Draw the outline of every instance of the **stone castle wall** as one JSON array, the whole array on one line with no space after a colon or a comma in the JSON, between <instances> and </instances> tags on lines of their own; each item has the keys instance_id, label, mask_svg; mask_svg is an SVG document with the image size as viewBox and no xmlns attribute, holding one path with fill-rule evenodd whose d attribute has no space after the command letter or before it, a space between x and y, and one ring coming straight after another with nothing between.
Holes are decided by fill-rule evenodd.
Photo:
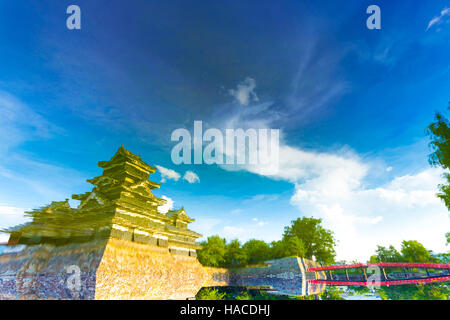
<instances>
[{"instance_id":1,"label":"stone castle wall","mask_svg":"<svg viewBox=\"0 0 450 320\"><path fill-rule=\"evenodd\" d=\"M269 287L275 292L279 294L294 295L302 295L317 294L323 292L325 288L325 284L311 284L308 280L317 278L315 272L306 272L307 268L321 266L317 263L307 259L296 257L290 257L268 261L264 266L229 269L206 268L211 275L211 280L206 283L205 286L229 286L252 287ZM324 276L322 272L319 277Z\"/></svg>"},{"instance_id":2,"label":"stone castle wall","mask_svg":"<svg viewBox=\"0 0 450 320\"><path fill-rule=\"evenodd\" d=\"M230 285L241 286L269 286L281 294L301 295L305 294L305 283L302 271L299 266L299 258L295 257L287 258L275 260L270 262L265 266L244 268L233 270L230 276Z\"/></svg>"},{"instance_id":3,"label":"stone castle wall","mask_svg":"<svg viewBox=\"0 0 450 320\"><path fill-rule=\"evenodd\" d=\"M0 255L0 299L91 299L95 298L96 270L101 260L105 246L105 241L65 246L56 246L43 245L27 246L21 250L21 246L8 247L17 251ZM77 284L72 281L73 275L79 271L79 290L72 290Z\"/></svg>"},{"instance_id":4,"label":"stone castle wall","mask_svg":"<svg viewBox=\"0 0 450 320\"><path fill-rule=\"evenodd\" d=\"M122 239L111 238L107 241L102 241L66 246L57 246L41 245L29 246L17 252L0 255L0 299L184 299L193 298L203 285L212 279L214 272L203 267L195 257L170 253L167 248L127 241ZM77 290L75 278L77 267L80 271L80 286Z\"/></svg>"},{"instance_id":5,"label":"stone castle wall","mask_svg":"<svg viewBox=\"0 0 450 320\"><path fill-rule=\"evenodd\" d=\"M95 299L182 299L193 298L203 285L209 280L211 276L195 257L173 254L166 249L113 238L108 241L102 260L97 271L97 283Z\"/></svg>"}]
</instances>

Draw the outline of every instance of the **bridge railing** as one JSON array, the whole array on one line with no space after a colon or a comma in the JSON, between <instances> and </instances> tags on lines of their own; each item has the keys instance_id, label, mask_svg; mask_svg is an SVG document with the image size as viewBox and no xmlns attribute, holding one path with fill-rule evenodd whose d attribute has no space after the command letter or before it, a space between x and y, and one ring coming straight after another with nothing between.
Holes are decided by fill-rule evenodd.
<instances>
[{"instance_id":1,"label":"bridge railing","mask_svg":"<svg viewBox=\"0 0 450 320\"><path fill-rule=\"evenodd\" d=\"M379 281L375 282L361 281L351 281L329 280L309 280L310 283L315 284L337 285L338 286L360 286L393 285L402 285L406 284L431 283L443 282L450 281L450 275L445 277L426 278L418 279L407 279L397 280Z\"/></svg>"},{"instance_id":2,"label":"bridge railing","mask_svg":"<svg viewBox=\"0 0 450 320\"><path fill-rule=\"evenodd\" d=\"M450 269L450 264L445 264L423 263L404 263L402 262L398 263L384 262L379 263L364 263L354 264L342 265L326 266L320 267L308 268L307 271L324 271L328 270L349 269L361 268L372 267L397 267L418 268L441 269Z\"/></svg>"}]
</instances>

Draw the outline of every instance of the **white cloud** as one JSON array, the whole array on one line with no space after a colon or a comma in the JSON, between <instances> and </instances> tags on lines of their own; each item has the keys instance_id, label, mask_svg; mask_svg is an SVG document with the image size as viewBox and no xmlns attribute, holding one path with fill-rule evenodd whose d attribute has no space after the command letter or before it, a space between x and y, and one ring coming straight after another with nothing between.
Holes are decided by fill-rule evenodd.
<instances>
[{"instance_id":1,"label":"white cloud","mask_svg":"<svg viewBox=\"0 0 450 320\"><path fill-rule=\"evenodd\" d=\"M263 227L263 226L268 224L269 223L265 221L261 221L257 218L253 218L252 221L256 222L259 227Z\"/></svg>"},{"instance_id":2,"label":"white cloud","mask_svg":"<svg viewBox=\"0 0 450 320\"><path fill-rule=\"evenodd\" d=\"M393 168L390 166L386 168L387 173L388 172L392 171Z\"/></svg>"},{"instance_id":3,"label":"white cloud","mask_svg":"<svg viewBox=\"0 0 450 320\"><path fill-rule=\"evenodd\" d=\"M7 243L9 239L9 234L1 233L0 234L0 244L5 243ZM1 255L1 251L0 253Z\"/></svg>"},{"instance_id":4,"label":"white cloud","mask_svg":"<svg viewBox=\"0 0 450 320\"><path fill-rule=\"evenodd\" d=\"M19 208L10 206L0 206L0 215L23 215L25 210L23 208Z\"/></svg>"},{"instance_id":5,"label":"white cloud","mask_svg":"<svg viewBox=\"0 0 450 320\"><path fill-rule=\"evenodd\" d=\"M450 8L445 8L441 11L440 15L435 17L429 21L428 25L426 30L428 31L431 27L450 21Z\"/></svg>"},{"instance_id":6,"label":"white cloud","mask_svg":"<svg viewBox=\"0 0 450 320\"><path fill-rule=\"evenodd\" d=\"M256 86L255 80L249 77L248 76L245 80L238 84L236 89L231 89L228 91L230 95L234 97L239 103L239 104L247 106L251 101L258 101L258 98L254 90Z\"/></svg>"},{"instance_id":7,"label":"white cloud","mask_svg":"<svg viewBox=\"0 0 450 320\"><path fill-rule=\"evenodd\" d=\"M254 196L253 196L249 199L244 200L244 203L254 202L273 201L277 200L279 197L279 195L277 194L258 194Z\"/></svg>"},{"instance_id":8,"label":"white cloud","mask_svg":"<svg viewBox=\"0 0 450 320\"><path fill-rule=\"evenodd\" d=\"M442 171L437 169L426 169L417 174L398 177L383 186L372 188L365 188L362 182L363 175L354 180L351 174L336 174L335 169L301 183L296 183L295 192L290 201L305 215L323 218L325 226L335 232L336 237L339 241L337 247L338 258L349 260L358 259L365 261L373 254L378 244L386 245L391 244L399 246L402 240L417 240L422 243L428 248L438 251L446 251L442 235L450 229L450 222L447 209L435 195L437 191L437 185L442 182L441 175Z\"/></svg>"},{"instance_id":9,"label":"white cloud","mask_svg":"<svg viewBox=\"0 0 450 320\"><path fill-rule=\"evenodd\" d=\"M273 164L234 167L273 179L291 182L296 187L290 203L298 208L301 215L322 218L325 227L333 231L338 241L336 249L339 259L366 261L375 250L377 244L386 245L393 244L399 247L402 240L417 240L436 252L446 251L443 235L450 230L450 221L447 209L436 196L438 184L443 182L442 175L443 171L436 168L426 168L417 173L398 176L381 186L368 186L366 180L371 170L375 170L376 165L360 157L354 152L346 148L327 153L302 150L282 143L280 149L278 170L274 175ZM261 236L256 229L251 229L253 237ZM248 235L240 234L242 241ZM257 224L262 221L254 220Z\"/></svg>"},{"instance_id":10,"label":"white cloud","mask_svg":"<svg viewBox=\"0 0 450 320\"><path fill-rule=\"evenodd\" d=\"M25 212L30 210L28 209L21 208L10 206L4 205L0 205L0 229L6 229L25 223L30 221L29 217L25 216ZM3 235L3 238L7 236L8 235Z\"/></svg>"},{"instance_id":11,"label":"white cloud","mask_svg":"<svg viewBox=\"0 0 450 320\"><path fill-rule=\"evenodd\" d=\"M286 99L287 108L283 117L286 121L291 123L295 122L297 127L302 124L311 121L318 116L323 114L334 102L351 89L349 83L337 72L339 61L347 54L347 48L342 46L338 49L334 48L330 48L330 50L322 50L322 45L315 39L311 39L303 45L304 49L299 52L298 61L300 62L295 76L290 86L291 90Z\"/></svg>"},{"instance_id":12,"label":"white cloud","mask_svg":"<svg viewBox=\"0 0 450 320\"><path fill-rule=\"evenodd\" d=\"M166 203L161 206L158 206L157 208L158 212L165 214L166 213L170 210L173 209L174 201L170 198L164 195L161 198L166 200Z\"/></svg>"},{"instance_id":13,"label":"white cloud","mask_svg":"<svg viewBox=\"0 0 450 320\"><path fill-rule=\"evenodd\" d=\"M197 174L192 171L186 171L183 177L183 179L187 181L192 184L193 183L200 182L200 180Z\"/></svg>"},{"instance_id":14,"label":"white cloud","mask_svg":"<svg viewBox=\"0 0 450 320\"><path fill-rule=\"evenodd\" d=\"M161 177L161 182L166 182L168 179L176 181L180 180L181 174L171 169L166 168L158 165L156 165L157 169L160 171ZM181 179L188 181L189 183L193 183L200 182L200 178L199 177L195 172L187 170Z\"/></svg>"},{"instance_id":15,"label":"white cloud","mask_svg":"<svg viewBox=\"0 0 450 320\"><path fill-rule=\"evenodd\" d=\"M220 231L219 226L224 224L223 223L222 219L215 218L201 217L202 218L198 218L190 225L189 229L197 231L204 236L198 240L206 240L207 236L215 235L219 234L222 238L223 236Z\"/></svg>"},{"instance_id":16,"label":"white cloud","mask_svg":"<svg viewBox=\"0 0 450 320\"><path fill-rule=\"evenodd\" d=\"M177 172L171 169L166 168L158 165L156 165L157 169L160 171L161 177L161 182L165 182L167 178L168 179L178 181L180 177L180 174Z\"/></svg>"},{"instance_id":17,"label":"white cloud","mask_svg":"<svg viewBox=\"0 0 450 320\"><path fill-rule=\"evenodd\" d=\"M347 148L343 148L333 153L321 153L310 151L305 151L298 148L288 146L280 142L278 161L269 162L265 164L251 165L245 165L240 168L257 174L270 177L274 179L287 181L295 183L301 180L308 180L323 175L324 173L331 174L337 177L336 182L341 181L346 183L335 187L337 191L344 191L345 188L357 186L360 182L361 178L365 176L368 170L368 165L363 163L355 153Z\"/></svg>"},{"instance_id":18,"label":"white cloud","mask_svg":"<svg viewBox=\"0 0 450 320\"><path fill-rule=\"evenodd\" d=\"M241 227L229 226L225 226L220 234L223 237L228 238L226 239L242 238L242 236L245 232L246 231L245 229Z\"/></svg>"},{"instance_id":19,"label":"white cloud","mask_svg":"<svg viewBox=\"0 0 450 320\"><path fill-rule=\"evenodd\" d=\"M263 226L269 223L264 221L259 221L258 224L258 226L262 227Z\"/></svg>"}]
</instances>

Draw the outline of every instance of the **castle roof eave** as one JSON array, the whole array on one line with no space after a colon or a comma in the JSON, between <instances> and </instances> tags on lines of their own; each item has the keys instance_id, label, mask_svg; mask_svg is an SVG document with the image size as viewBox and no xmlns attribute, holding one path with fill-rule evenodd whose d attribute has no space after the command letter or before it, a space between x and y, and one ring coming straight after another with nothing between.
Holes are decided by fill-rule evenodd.
<instances>
[{"instance_id":1,"label":"castle roof eave","mask_svg":"<svg viewBox=\"0 0 450 320\"><path fill-rule=\"evenodd\" d=\"M130 151L126 149L121 145L118 150L114 155L109 161L100 161L98 162L98 166L105 169L111 165L113 165L114 161L115 160L120 156L125 156L123 157L128 158L134 162L134 164L139 166L146 170L147 170L151 173L152 173L156 172L156 168L145 163L140 157L140 155L136 155L134 154Z\"/></svg>"},{"instance_id":2,"label":"castle roof eave","mask_svg":"<svg viewBox=\"0 0 450 320\"><path fill-rule=\"evenodd\" d=\"M170 210L167 212L167 216L171 218L175 218L188 223L193 222L196 220L192 218L187 215L185 211L184 207L183 205L180 209L176 210Z\"/></svg>"}]
</instances>

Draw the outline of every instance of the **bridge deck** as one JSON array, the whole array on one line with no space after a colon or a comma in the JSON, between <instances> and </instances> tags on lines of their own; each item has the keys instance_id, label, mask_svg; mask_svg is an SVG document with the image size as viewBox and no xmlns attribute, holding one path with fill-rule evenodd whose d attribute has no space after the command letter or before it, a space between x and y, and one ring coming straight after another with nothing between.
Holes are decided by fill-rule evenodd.
<instances>
[{"instance_id":1,"label":"bridge deck","mask_svg":"<svg viewBox=\"0 0 450 320\"><path fill-rule=\"evenodd\" d=\"M409 284L428 283L432 283L450 281L450 276L443 276L445 277L425 278L413 279L380 281L376 282L360 281L345 281L323 280L309 280L309 282L315 284L319 284L347 286L374 286L381 285L379 286L388 285L400 285Z\"/></svg>"},{"instance_id":2,"label":"bridge deck","mask_svg":"<svg viewBox=\"0 0 450 320\"><path fill-rule=\"evenodd\" d=\"M390 285L395 285L442 282L450 281L450 264L418 263L392 263L361 263L357 264L341 265L318 267L312 267L307 269L308 272L324 272L326 279L312 279L308 281L313 284L367 286ZM397 272L389 273L385 270L390 268L401 268L404 272ZM361 274L355 274L348 271L361 270ZM345 271L345 274L335 274L339 271Z\"/></svg>"},{"instance_id":3,"label":"bridge deck","mask_svg":"<svg viewBox=\"0 0 450 320\"><path fill-rule=\"evenodd\" d=\"M324 266L322 267L308 268L307 271L321 271L341 269L366 268L367 267L399 267L418 268L441 269L450 269L450 264L445 264L423 263L397 263L383 262L381 263L364 263L344 265Z\"/></svg>"}]
</instances>

